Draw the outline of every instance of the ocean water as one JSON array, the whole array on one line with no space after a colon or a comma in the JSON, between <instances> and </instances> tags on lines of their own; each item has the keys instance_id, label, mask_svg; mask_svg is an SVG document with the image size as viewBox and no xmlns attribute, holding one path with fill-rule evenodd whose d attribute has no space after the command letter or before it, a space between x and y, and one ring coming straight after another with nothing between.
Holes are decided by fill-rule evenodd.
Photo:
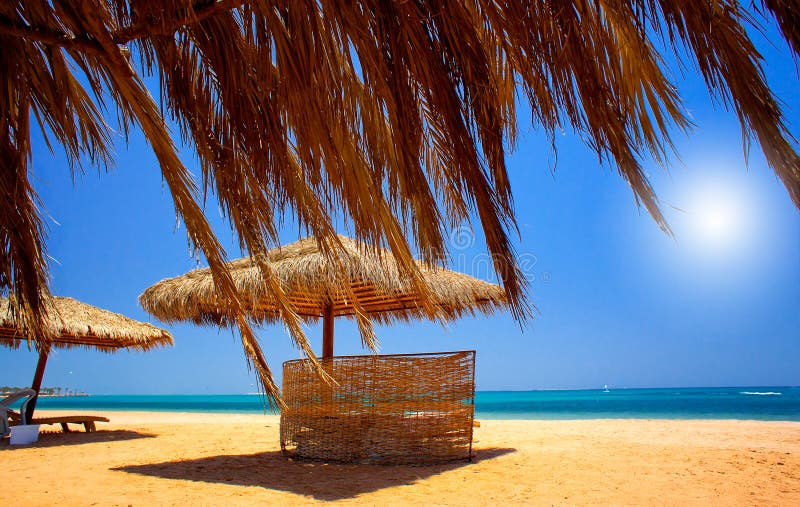
<instances>
[{"instance_id":1,"label":"ocean water","mask_svg":"<svg viewBox=\"0 0 800 507\"><path fill-rule=\"evenodd\" d=\"M476 393L476 419L575 419L620 418L699 419L743 419L800 421L800 387L727 387L716 388L611 389L608 393L601 390L516 391L485 391ZM263 413L264 409L259 395L95 395L83 397L47 397L39 400L37 408L48 409L115 411L165 411L188 412Z\"/></svg>"}]
</instances>

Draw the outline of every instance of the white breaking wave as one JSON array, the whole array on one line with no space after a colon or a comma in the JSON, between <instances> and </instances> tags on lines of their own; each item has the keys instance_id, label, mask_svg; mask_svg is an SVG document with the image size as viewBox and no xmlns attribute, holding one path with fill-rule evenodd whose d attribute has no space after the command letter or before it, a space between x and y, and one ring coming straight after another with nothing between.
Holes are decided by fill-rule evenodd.
<instances>
[{"instance_id":1,"label":"white breaking wave","mask_svg":"<svg viewBox=\"0 0 800 507\"><path fill-rule=\"evenodd\" d=\"M754 392L744 391L746 392L741 392L738 394L749 395L772 396L778 395L782 395L782 393L780 392Z\"/></svg>"}]
</instances>

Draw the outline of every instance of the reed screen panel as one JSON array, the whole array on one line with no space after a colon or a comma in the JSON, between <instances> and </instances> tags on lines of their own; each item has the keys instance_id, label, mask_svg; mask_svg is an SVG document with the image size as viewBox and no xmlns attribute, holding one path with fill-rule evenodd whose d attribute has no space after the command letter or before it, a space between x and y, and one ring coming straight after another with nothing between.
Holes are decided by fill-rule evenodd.
<instances>
[{"instance_id":1,"label":"reed screen panel","mask_svg":"<svg viewBox=\"0 0 800 507\"><path fill-rule=\"evenodd\" d=\"M286 407L281 414L281 448L286 455L299 459L390 464L424 464L470 458L473 432L475 350L426 354L341 356L322 360L325 368L339 385L329 385L316 374L309 360L286 361L283 366L283 397Z\"/></svg>"}]
</instances>

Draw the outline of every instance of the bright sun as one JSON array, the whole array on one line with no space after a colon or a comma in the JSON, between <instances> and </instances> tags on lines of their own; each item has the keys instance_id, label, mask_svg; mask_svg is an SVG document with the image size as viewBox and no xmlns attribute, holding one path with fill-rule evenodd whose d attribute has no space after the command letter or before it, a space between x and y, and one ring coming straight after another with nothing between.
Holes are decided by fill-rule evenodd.
<instances>
[{"instance_id":1,"label":"bright sun","mask_svg":"<svg viewBox=\"0 0 800 507\"><path fill-rule=\"evenodd\" d=\"M684 209L688 235L692 243L706 251L728 251L744 247L748 230L746 203L741 192L732 187L708 182L693 189Z\"/></svg>"},{"instance_id":2,"label":"bright sun","mask_svg":"<svg viewBox=\"0 0 800 507\"><path fill-rule=\"evenodd\" d=\"M735 204L719 196L710 196L706 201L697 203L696 209L692 210L692 219L695 223L695 227L705 242L722 246L735 240L737 235L737 210Z\"/></svg>"}]
</instances>

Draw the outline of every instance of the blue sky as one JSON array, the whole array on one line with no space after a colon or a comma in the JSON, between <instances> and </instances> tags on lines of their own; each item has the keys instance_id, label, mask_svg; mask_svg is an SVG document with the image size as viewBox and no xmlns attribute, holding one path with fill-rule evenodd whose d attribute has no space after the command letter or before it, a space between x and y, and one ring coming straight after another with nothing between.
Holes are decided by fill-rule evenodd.
<instances>
[{"instance_id":1,"label":"blue sky","mask_svg":"<svg viewBox=\"0 0 800 507\"><path fill-rule=\"evenodd\" d=\"M595 155L570 133L559 137L556 169L548 140L521 116L522 134L509 162L520 232L516 247L531 282L530 297L540 313L522 329L508 314L461 320L446 327L425 321L378 328L383 353L476 349L478 390L619 387L756 385L800 385L800 216L755 144L748 160L744 158L739 127L734 114L712 105L704 86L691 69L676 80L696 126L689 135L674 133L679 158L672 159L668 173L651 162L645 163L677 237L666 237L644 210L638 209L628 187L612 168L599 166ZM73 184L63 153L50 154L38 133L34 133L33 178L48 214L53 292L157 324L138 305L136 297L153 282L188 271L196 266L153 154L139 133L134 132L127 147L120 138L115 169L101 174L91 168ZM236 334L187 324L166 326L175 336L176 347L143 354L123 352L114 355L82 350L52 353L43 384L101 393L241 393L255 390ZM783 102L792 133L800 135L800 105L797 67L772 31L773 45L762 43L768 80ZM0 349L0 384L29 385L37 357L33 351ZM280 377L281 362L300 356L280 326L266 326L258 332L273 371ZM453 248L453 267L487 279L480 235ZM347 320L336 321L336 354L362 354L357 329ZM240 255L213 202L206 211L231 257ZM315 350L321 350L319 326L308 326ZM281 235L284 242L296 241L299 232L288 228ZM189 168L197 168L189 149L181 154Z\"/></svg>"}]
</instances>

